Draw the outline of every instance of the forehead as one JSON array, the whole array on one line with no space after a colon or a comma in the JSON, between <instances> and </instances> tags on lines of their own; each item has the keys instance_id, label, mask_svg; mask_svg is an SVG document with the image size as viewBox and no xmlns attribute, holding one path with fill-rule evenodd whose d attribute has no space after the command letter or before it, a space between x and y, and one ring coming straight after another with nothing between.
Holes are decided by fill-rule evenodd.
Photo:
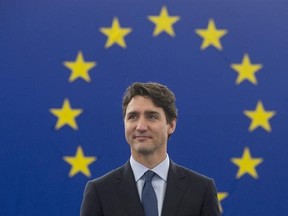
<instances>
[{"instance_id":1,"label":"forehead","mask_svg":"<svg viewBox=\"0 0 288 216\"><path fill-rule=\"evenodd\" d=\"M164 114L164 112L163 108L156 106L153 102L151 98L147 97L140 96L136 96L132 98L127 107L126 112L127 113L131 112L152 111L156 111L160 113L163 112Z\"/></svg>"}]
</instances>

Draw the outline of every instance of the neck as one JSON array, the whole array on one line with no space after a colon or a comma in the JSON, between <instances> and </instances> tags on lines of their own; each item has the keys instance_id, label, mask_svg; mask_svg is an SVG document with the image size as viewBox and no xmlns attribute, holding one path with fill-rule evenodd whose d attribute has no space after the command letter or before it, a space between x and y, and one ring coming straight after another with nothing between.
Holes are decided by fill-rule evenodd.
<instances>
[{"instance_id":1,"label":"neck","mask_svg":"<svg viewBox=\"0 0 288 216\"><path fill-rule=\"evenodd\" d=\"M157 155L158 156L147 154L149 155L137 154L136 154L132 152L132 156L134 159L135 160L140 163L146 167L150 169L152 169L165 160L167 156L166 151L165 154Z\"/></svg>"}]
</instances>

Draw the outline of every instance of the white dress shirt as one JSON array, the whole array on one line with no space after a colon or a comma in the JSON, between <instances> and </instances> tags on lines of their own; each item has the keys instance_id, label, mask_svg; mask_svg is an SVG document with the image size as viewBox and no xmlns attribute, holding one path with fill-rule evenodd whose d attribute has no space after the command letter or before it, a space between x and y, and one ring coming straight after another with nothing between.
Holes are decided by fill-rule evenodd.
<instances>
[{"instance_id":1,"label":"white dress shirt","mask_svg":"<svg viewBox=\"0 0 288 216\"><path fill-rule=\"evenodd\" d=\"M162 162L152 169L152 171L156 173L156 174L152 180L152 185L155 191L157 199L158 209L158 215L160 216L162 211L162 208L164 200L167 183L167 178L168 174L169 166L170 163L168 153L167 156ZM141 202L142 193L142 189L145 181L143 176L146 171L150 169L146 167L145 166L138 162L131 156L130 159L130 163L134 174L135 180L137 187L138 192Z\"/></svg>"}]
</instances>

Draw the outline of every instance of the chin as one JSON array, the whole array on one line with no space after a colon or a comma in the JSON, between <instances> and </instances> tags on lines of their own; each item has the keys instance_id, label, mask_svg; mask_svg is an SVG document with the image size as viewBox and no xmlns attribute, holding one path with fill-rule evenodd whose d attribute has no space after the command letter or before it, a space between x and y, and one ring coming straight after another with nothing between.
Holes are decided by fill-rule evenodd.
<instances>
[{"instance_id":1,"label":"chin","mask_svg":"<svg viewBox=\"0 0 288 216\"><path fill-rule=\"evenodd\" d=\"M145 148L140 148L142 149L138 149L137 152L140 154L145 155L149 155L153 153L153 150Z\"/></svg>"},{"instance_id":2,"label":"chin","mask_svg":"<svg viewBox=\"0 0 288 216\"><path fill-rule=\"evenodd\" d=\"M136 152L143 155L148 155L154 152L155 150L155 149L148 146L143 146L143 143L137 143L137 146L134 147L137 147L133 149L135 149L135 153Z\"/></svg>"}]
</instances>

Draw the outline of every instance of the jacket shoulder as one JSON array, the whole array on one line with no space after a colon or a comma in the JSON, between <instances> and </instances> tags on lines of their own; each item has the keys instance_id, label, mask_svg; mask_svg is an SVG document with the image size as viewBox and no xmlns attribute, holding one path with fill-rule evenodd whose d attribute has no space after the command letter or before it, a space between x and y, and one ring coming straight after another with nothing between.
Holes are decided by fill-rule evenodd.
<instances>
[{"instance_id":1,"label":"jacket shoulder","mask_svg":"<svg viewBox=\"0 0 288 216\"><path fill-rule=\"evenodd\" d=\"M213 183L213 179L207 176L193 170L183 166L177 164L173 162L171 162L171 170L172 170L177 173L178 176L181 176L186 178L190 181L192 180L196 183L207 183L212 181Z\"/></svg>"},{"instance_id":2,"label":"jacket shoulder","mask_svg":"<svg viewBox=\"0 0 288 216\"><path fill-rule=\"evenodd\" d=\"M94 185L101 186L103 184L107 185L108 184L113 182L114 184L116 178L117 179L121 179L125 172L129 172L129 166L131 166L127 163L123 165L122 166L112 170L109 172L99 177L93 179L87 182Z\"/></svg>"}]
</instances>

